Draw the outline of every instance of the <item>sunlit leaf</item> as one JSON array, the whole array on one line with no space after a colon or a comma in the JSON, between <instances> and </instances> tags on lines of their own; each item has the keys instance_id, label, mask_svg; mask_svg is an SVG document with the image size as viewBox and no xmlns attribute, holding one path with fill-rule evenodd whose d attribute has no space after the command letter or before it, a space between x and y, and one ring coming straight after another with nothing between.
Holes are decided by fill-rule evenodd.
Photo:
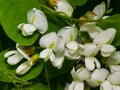
<instances>
[{"instance_id":1,"label":"sunlit leaf","mask_svg":"<svg viewBox=\"0 0 120 90\"><path fill-rule=\"evenodd\" d=\"M19 78L22 80L29 80L34 78L38 76L41 72L43 68L43 62L41 61L37 62L37 64L33 66L29 72L24 75L20 76L17 76L15 72L15 71L17 67L17 64L16 66L12 66L8 65L5 58L4 57L4 53L8 50L6 50L0 53L0 81L7 82L13 82L11 81L19 82Z\"/></svg>"},{"instance_id":2,"label":"sunlit leaf","mask_svg":"<svg viewBox=\"0 0 120 90\"><path fill-rule=\"evenodd\" d=\"M7 35L14 41L22 45L26 45L24 46L30 45L34 43L38 37L39 36L38 33L36 33L33 35L26 38L27 37L23 37L21 33L17 27L20 23L27 23L27 14L28 10L32 9L34 7L40 9L39 2L38 4L37 0L1 0L1 11L2 9L1 16L1 23Z\"/></svg>"},{"instance_id":3,"label":"sunlit leaf","mask_svg":"<svg viewBox=\"0 0 120 90\"><path fill-rule=\"evenodd\" d=\"M99 26L104 29L109 28L115 28L117 30L115 38L112 44L116 46L119 46L120 44L120 14L115 14L117 15L110 16L109 18L101 20L97 23L98 25Z\"/></svg>"}]
</instances>

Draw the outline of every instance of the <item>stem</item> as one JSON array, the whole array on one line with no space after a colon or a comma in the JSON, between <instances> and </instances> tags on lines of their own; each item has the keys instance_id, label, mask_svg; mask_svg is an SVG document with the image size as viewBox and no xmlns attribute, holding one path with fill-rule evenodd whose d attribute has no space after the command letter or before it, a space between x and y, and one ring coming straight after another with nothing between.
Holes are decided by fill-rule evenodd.
<instances>
[{"instance_id":1,"label":"stem","mask_svg":"<svg viewBox=\"0 0 120 90\"><path fill-rule=\"evenodd\" d=\"M47 67L47 64L45 62L45 71L47 82L49 90L51 90L49 79Z\"/></svg>"},{"instance_id":2,"label":"stem","mask_svg":"<svg viewBox=\"0 0 120 90\"><path fill-rule=\"evenodd\" d=\"M0 71L5 75L12 81L15 86L17 86L16 83L17 82L18 83L22 83L20 84L27 85L31 83L28 83L28 82L21 79L12 74L1 68L0 67ZM16 80L17 80L17 81L16 82Z\"/></svg>"},{"instance_id":3,"label":"stem","mask_svg":"<svg viewBox=\"0 0 120 90\"><path fill-rule=\"evenodd\" d=\"M46 9L50 11L50 12L47 12L50 13L51 11L52 14L59 16L65 19L67 19L71 21L80 22L97 22L99 20L81 20L74 18L69 17L67 16L62 12L57 12L45 5L41 4L39 5Z\"/></svg>"}]
</instances>

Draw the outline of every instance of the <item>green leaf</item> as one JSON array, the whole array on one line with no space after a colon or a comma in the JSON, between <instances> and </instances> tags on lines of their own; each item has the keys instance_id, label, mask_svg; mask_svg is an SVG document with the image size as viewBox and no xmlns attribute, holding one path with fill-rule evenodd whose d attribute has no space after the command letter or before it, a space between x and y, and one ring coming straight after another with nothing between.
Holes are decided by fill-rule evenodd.
<instances>
[{"instance_id":1,"label":"green leaf","mask_svg":"<svg viewBox=\"0 0 120 90\"><path fill-rule=\"evenodd\" d=\"M16 88L11 89L13 90L50 90L48 87L41 83L35 83L35 84L21 88L22 89Z\"/></svg>"},{"instance_id":2,"label":"green leaf","mask_svg":"<svg viewBox=\"0 0 120 90\"><path fill-rule=\"evenodd\" d=\"M73 67L74 61L70 60L65 60L63 64L63 67L60 69L58 69L54 67L53 66L50 61L49 63L48 61L47 65L48 77L50 79L51 79L63 74L63 73L67 72Z\"/></svg>"},{"instance_id":3,"label":"green leaf","mask_svg":"<svg viewBox=\"0 0 120 90\"><path fill-rule=\"evenodd\" d=\"M39 35L39 33L35 33L35 34L26 38L27 37L23 37L21 33L17 27L20 23L27 23L27 12L34 7L38 9L40 9L40 6L38 2L36 1L38 0L1 0L1 23L6 33L9 37L10 38L14 41L20 44L20 45L27 46L33 44L35 42Z\"/></svg>"},{"instance_id":4,"label":"green leaf","mask_svg":"<svg viewBox=\"0 0 120 90\"><path fill-rule=\"evenodd\" d=\"M120 44L120 14L116 14L116 15L111 16L105 19L100 20L97 24L99 24L97 25L104 29L111 28L115 28L117 32L116 33L115 39L114 40L112 44L115 46L119 46Z\"/></svg>"},{"instance_id":5,"label":"green leaf","mask_svg":"<svg viewBox=\"0 0 120 90\"><path fill-rule=\"evenodd\" d=\"M12 66L8 65L5 58L4 57L4 53L8 51L9 50L6 50L0 53L0 81L7 82L11 82L15 81L16 82L20 82L19 78L20 79L24 81L32 79L38 76L41 72L43 68L43 63L41 59L38 63L37 61L37 64L34 65L29 72L24 75L20 76L17 76L15 71L18 65L14 66Z\"/></svg>"},{"instance_id":6,"label":"green leaf","mask_svg":"<svg viewBox=\"0 0 120 90\"><path fill-rule=\"evenodd\" d=\"M69 2L73 5L77 6L81 6L85 4L88 0L68 0L68 2Z\"/></svg>"}]
</instances>

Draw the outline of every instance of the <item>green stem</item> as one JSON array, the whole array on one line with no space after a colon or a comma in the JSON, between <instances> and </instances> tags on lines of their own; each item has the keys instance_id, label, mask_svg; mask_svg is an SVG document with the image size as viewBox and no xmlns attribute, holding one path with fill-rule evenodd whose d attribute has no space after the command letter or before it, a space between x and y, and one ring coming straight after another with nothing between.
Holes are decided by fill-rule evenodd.
<instances>
[{"instance_id":1,"label":"green stem","mask_svg":"<svg viewBox=\"0 0 120 90\"><path fill-rule=\"evenodd\" d=\"M16 83L20 83L24 85L26 85L30 84L30 83L19 78L12 74L1 68L0 67L0 71L5 75L12 81L15 86L16 86Z\"/></svg>"},{"instance_id":2,"label":"green stem","mask_svg":"<svg viewBox=\"0 0 120 90\"><path fill-rule=\"evenodd\" d=\"M65 14L61 12L57 12L45 5L41 4L39 5L46 9L50 11L50 12L47 13L51 13L55 15L56 15L65 19L67 19L71 21L78 22L97 22L99 20L81 20L74 18L69 17L65 15Z\"/></svg>"},{"instance_id":3,"label":"green stem","mask_svg":"<svg viewBox=\"0 0 120 90\"><path fill-rule=\"evenodd\" d=\"M47 82L49 90L51 90L49 79L47 67L47 64L45 62L45 71Z\"/></svg>"}]
</instances>

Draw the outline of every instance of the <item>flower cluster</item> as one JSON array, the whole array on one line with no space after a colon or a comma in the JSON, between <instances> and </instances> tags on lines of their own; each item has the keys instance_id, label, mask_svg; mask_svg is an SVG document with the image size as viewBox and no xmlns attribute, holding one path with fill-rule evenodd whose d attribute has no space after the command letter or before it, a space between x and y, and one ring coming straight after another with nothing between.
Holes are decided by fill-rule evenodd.
<instances>
[{"instance_id":1,"label":"flower cluster","mask_svg":"<svg viewBox=\"0 0 120 90\"><path fill-rule=\"evenodd\" d=\"M96 87L100 86L100 90L119 90L120 88L120 82L119 78L120 72L120 65L119 67L120 62L119 57L120 59L120 52L115 50L117 49L112 45L111 44L114 39L116 34L116 30L113 28L108 28L104 30L98 26L97 27L96 22L84 22L76 24L77 23L72 23L72 25L65 26L56 32L52 31L53 32L45 33L48 29L48 23L46 15L40 10L33 8L27 14L27 18L28 22L27 24L23 23L19 24L18 27L21 31L23 36L27 36L31 35L36 31L40 31L38 32L42 35L41 36L39 40L39 45L43 50L36 54L35 52L35 48L32 46L28 47L30 46L25 47L18 44L16 46L17 50L8 51L4 56L7 58L7 63L11 65L14 65L19 63L23 58L27 60L17 67L16 72L18 75L22 75L29 71L32 66L37 62L39 58L44 59L44 62L50 61L54 67L58 68L59 69L63 66L64 60L73 60L82 62L77 69L75 65L71 72L71 73L73 80L70 84L66 84L65 90L87 90L91 89L88 87ZM72 17L73 9L72 5L71 5L66 1L68 0L50 0L49 2L54 8L56 12L63 12L59 14L68 17ZM93 20L93 21L106 18L109 16L104 16L106 8L105 9L105 4L103 1L102 3L98 5L90 12L90 11L86 13L86 14L79 18L79 20ZM86 32L89 34L89 38L92 42L87 42L83 36L79 33ZM101 56L101 58L98 58L97 55ZM104 66L101 65L104 64Z\"/></svg>"}]
</instances>

